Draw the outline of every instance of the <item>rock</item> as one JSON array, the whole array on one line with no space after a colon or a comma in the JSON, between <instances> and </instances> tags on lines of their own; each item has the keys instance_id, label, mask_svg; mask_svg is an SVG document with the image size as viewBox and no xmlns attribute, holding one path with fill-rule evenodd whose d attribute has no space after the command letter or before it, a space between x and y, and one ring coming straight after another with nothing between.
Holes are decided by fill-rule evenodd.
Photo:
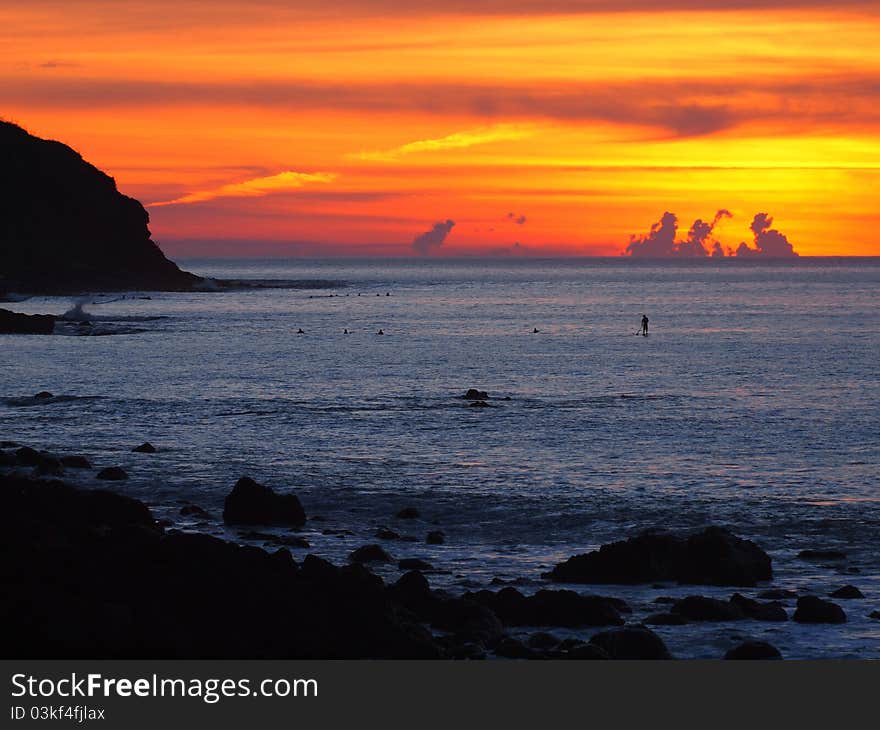
<instances>
[{"instance_id":1,"label":"rock","mask_svg":"<svg viewBox=\"0 0 880 730\"><path fill-rule=\"evenodd\" d=\"M101 480L114 481L120 481L129 479L127 473L120 467L114 466L102 469L97 473L96 478Z\"/></svg>"},{"instance_id":2,"label":"rock","mask_svg":"<svg viewBox=\"0 0 880 730\"><path fill-rule=\"evenodd\" d=\"M579 642L578 644L570 647L565 653L565 658L573 660L607 660L610 658L606 651L594 644Z\"/></svg>"},{"instance_id":3,"label":"rock","mask_svg":"<svg viewBox=\"0 0 880 730\"><path fill-rule=\"evenodd\" d=\"M272 542L274 543L296 548L307 549L311 547L310 541L304 537L296 535L288 535L284 536L273 536Z\"/></svg>"},{"instance_id":4,"label":"rock","mask_svg":"<svg viewBox=\"0 0 880 730\"><path fill-rule=\"evenodd\" d=\"M433 531L429 531L426 536L426 544L444 544L445 540L445 533L441 530L435 530Z\"/></svg>"},{"instance_id":5,"label":"rock","mask_svg":"<svg viewBox=\"0 0 880 730\"><path fill-rule=\"evenodd\" d=\"M427 631L387 594L382 581L361 566L338 567L310 556L298 565L286 549L269 553L255 546L244 547L209 536L165 531L157 527L149 510L141 502L104 491L81 491L57 481L36 481L0 474L1 573L5 590L17 598L3 602L0 642L5 655L37 659L91 657L99 659L224 658L276 659L441 658L442 650Z\"/></svg>"},{"instance_id":6,"label":"rock","mask_svg":"<svg viewBox=\"0 0 880 730\"><path fill-rule=\"evenodd\" d=\"M488 403L484 401L473 401L468 405L471 407L483 408L487 408L490 407Z\"/></svg>"},{"instance_id":7,"label":"rock","mask_svg":"<svg viewBox=\"0 0 880 730\"><path fill-rule=\"evenodd\" d=\"M241 477L225 500L223 514L224 523L231 524L302 526L306 521L306 514L298 498L293 494L278 494L268 487L262 485L247 477Z\"/></svg>"},{"instance_id":8,"label":"rock","mask_svg":"<svg viewBox=\"0 0 880 730\"><path fill-rule=\"evenodd\" d=\"M428 571L433 570L433 566L429 563L423 560L416 558L407 558L399 560L398 567L402 570L411 570Z\"/></svg>"},{"instance_id":9,"label":"rock","mask_svg":"<svg viewBox=\"0 0 880 730\"><path fill-rule=\"evenodd\" d=\"M543 576L557 582L638 584L672 580L685 584L750 586L772 577L771 558L753 542L737 537L724 528L711 527L684 537L662 532L647 532L627 540L604 545L597 551L575 556L556 566Z\"/></svg>"},{"instance_id":10,"label":"rock","mask_svg":"<svg viewBox=\"0 0 880 730\"><path fill-rule=\"evenodd\" d=\"M638 627L626 627L607 631L594 635L589 642L600 649L612 659L633 660L656 660L672 658L664 642L658 635L646 628Z\"/></svg>"},{"instance_id":11,"label":"rock","mask_svg":"<svg viewBox=\"0 0 880 730\"><path fill-rule=\"evenodd\" d=\"M805 549L799 552L797 557L807 560L845 560L847 556L845 552L837 550Z\"/></svg>"},{"instance_id":12,"label":"rock","mask_svg":"<svg viewBox=\"0 0 880 730\"><path fill-rule=\"evenodd\" d=\"M179 512L180 515L186 517L194 517L198 519L205 519L203 520L211 519L211 515L204 509L196 505L189 504L182 507Z\"/></svg>"},{"instance_id":13,"label":"rock","mask_svg":"<svg viewBox=\"0 0 880 730\"><path fill-rule=\"evenodd\" d=\"M394 531L384 527L379 527L376 532L374 536L378 539L387 540L401 540L401 535Z\"/></svg>"},{"instance_id":14,"label":"rock","mask_svg":"<svg viewBox=\"0 0 880 730\"><path fill-rule=\"evenodd\" d=\"M45 391L41 391L33 396L34 400L48 400L54 398L54 396L51 392Z\"/></svg>"},{"instance_id":15,"label":"rock","mask_svg":"<svg viewBox=\"0 0 880 730\"><path fill-rule=\"evenodd\" d=\"M875 619L880 619L880 610L875 610L868 614L868 618Z\"/></svg>"},{"instance_id":16,"label":"rock","mask_svg":"<svg viewBox=\"0 0 880 730\"><path fill-rule=\"evenodd\" d=\"M782 589L770 589L759 592L757 596L760 599L770 599L774 600L793 599L797 598L797 592L792 590Z\"/></svg>"},{"instance_id":17,"label":"rock","mask_svg":"<svg viewBox=\"0 0 880 730\"><path fill-rule=\"evenodd\" d=\"M746 617L757 620L775 622L783 622L788 620L787 612L781 603L775 601L771 602L760 602L745 597L736 592L730 599L730 604L737 607Z\"/></svg>"},{"instance_id":18,"label":"rock","mask_svg":"<svg viewBox=\"0 0 880 730\"><path fill-rule=\"evenodd\" d=\"M145 453L152 454L157 452L157 450L150 442L146 442L134 448L133 447L132 452L139 453Z\"/></svg>"},{"instance_id":19,"label":"rock","mask_svg":"<svg viewBox=\"0 0 880 730\"><path fill-rule=\"evenodd\" d=\"M380 546L376 544L368 544L354 550L349 556L349 560L356 563L377 562L387 563L392 561L391 556Z\"/></svg>"},{"instance_id":20,"label":"rock","mask_svg":"<svg viewBox=\"0 0 880 730\"><path fill-rule=\"evenodd\" d=\"M427 580L420 571L415 570L406 573L402 576L388 589L390 594L403 605L419 615L424 615L434 600Z\"/></svg>"},{"instance_id":21,"label":"rock","mask_svg":"<svg viewBox=\"0 0 880 730\"><path fill-rule=\"evenodd\" d=\"M805 596L798 599L796 610L793 617L794 621L802 623L846 623L846 615L842 608L835 603L821 599L815 596Z\"/></svg>"},{"instance_id":22,"label":"rock","mask_svg":"<svg viewBox=\"0 0 880 730\"><path fill-rule=\"evenodd\" d=\"M82 469L92 469L92 464L85 456L79 455L65 455L67 456L62 456L60 460L63 466L71 468Z\"/></svg>"},{"instance_id":23,"label":"rock","mask_svg":"<svg viewBox=\"0 0 880 730\"><path fill-rule=\"evenodd\" d=\"M743 619L745 615L736 605L716 599L700 596L689 596L673 604L671 612L680 615L690 621L734 621Z\"/></svg>"},{"instance_id":24,"label":"rock","mask_svg":"<svg viewBox=\"0 0 880 730\"><path fill-rule=\"evenodd\" d=\"M864 594L856 587L851 585L846 585L830 593L829 596L833 598L844 599L861 599L865 598Z\"/></svg>"},{"instance_id":25,"label":"rock","mask_svg":"<svg viewBox=\"0 0 880 730\"><path fill-rule=\"evenodd\" d=\"M14 453L8 452L9 451L0 450L0 467L13 467L17 465L18 461Z\"/></svg>"},{"instance_id":26,"label":"rock","mask_svg":"<svg viewBox=\"0 0 880 730\"><path fill-rule=\"evenodd\" d=\"M496 645L494 649L496 656L513 659L529 659L534 658L535 652L520 641L512 637L505 637Z\"/></svg>"},{"instance_id":27,"label":"rock","mask_svg":"<svg viewBox=\"0 0 880 730\"><path fill-rule=\"evenodd\" d=\"M644 623L650 625L683 625L688 623L688 620L683 615L675 613L656 613L648 616L644 619Z\"/></svg>"},{"instance_id":28,"label":"rock","mask_svg":"<svg viewBox=\"0 0 880 730\"><path fill-rule=\"evenodd\" d=\"M731 649L725 654L724 659L729 660L781 660L782 656L777 648L765 641L746 641Z\"/></svg>"},{"instance_id":29,"label":"rock","mask_svg":"<svg viewBox=\"0 0 880 730\"><path fill-rule=\"evenodd\" d=\"M22 446L15 451L16 462L20 465L37 467L46 456L45 452L40 452L30 447Z\"/></svg>"},{"instance_id":30,"label":"rock","mask_svg":"<svg viewBox=\"0 0 880 730\"><path fill-rule=\"evenodd\" d=\"M467 391L462 397L467 400L484 401L488 399L489 397L487 392L472 388L467 390Z\"/></svg>"},{"instance_id":31,"label":"rock","mask_svg":"<svg viewBox=\"0 0 880 730\"><path fill-rule=\"evenodd\" d=\"M182 271L165 257L150 237L147 212L139 202L118 192L114 180L82 159L78 153L61 143L37 138L11 122L0 122L0 197L3 201L3 225L0 229L0 248L3 252L4 285L11 290L46 293L76 293L86 290L119 290L142 289L184 290L202 282L200 278ZM51 333L54 318L47 318L39 326L42 333ZM0 332L6 318L0 313Z\"/></svg>"},{"instance_id":32,"label":"rock","mask_svg":"<svg viewBox=\"0 0 880 730\"><path fill-rule=\"evenodd\" d=\"M493 644L499 640L503 633L503 627L497 616L487 607L463 598L459 598L435 600L430 610L430 620L433 627L443 630L453 632L461 638L487 645Z\"/></svg>"},{"instance_id":33,"label":"rock","mask_svg":"<svg viewBox=\"0 0 880 730\"><path fill-rule=\"evenodd\" d=\"M420 514L419 510L413 507L402 508L397 514L396 517L400 519L416 519L420 517Z\"/></svg>"},{"instance_id":34,"label":"rock","mask_svg":"<svg viewBox=\"0 0 880 730\"><path fill-rule=\"evenodd\" d=\"M624 623L615 600L599 596L581 596L573 591L563 590L541 590L531 596L526 596L514 588L509 587L495 593L487 590L465 594L465 598L479 603L491 609L504 624L511 626L551 626L574 627L620 625Z\"/></svg>"},{"instance_id":35,"label":"rock","mask_svg":"<svg viewBox=\"0 0 880 730\"><path fill-rule=\"evenodd\" d=\"M28 315L14 312L4 309L0 309L0 334L27 334L48 335L54 332L56 318L51 315ZM0 234L0 241L2 241L2 234ZM5 124L0 121L0 125Z\"/></svg>"}]
</instances>

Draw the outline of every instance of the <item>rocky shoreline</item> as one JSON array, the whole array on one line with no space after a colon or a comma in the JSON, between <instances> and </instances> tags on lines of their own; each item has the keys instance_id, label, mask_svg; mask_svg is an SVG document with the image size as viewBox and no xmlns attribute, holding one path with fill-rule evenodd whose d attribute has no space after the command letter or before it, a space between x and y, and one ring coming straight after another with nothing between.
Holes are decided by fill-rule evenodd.
<instances>
[{"instance_id":1,"label":"rocky shoreline","mask_svg":"<svg viewBox=\"0 0 880 730\"><path fill-rule=\"evenodd\" d=\"M145 503L111 491L81 489L58 480L68 470L93 470L90 460L77 454L58 456L6 441L0 444L0 495L4 546L0 566L6 592L0 610L4 646L14 658L195 658L672 659L665 641L650 628L725 621L845 623L846 610L835 601L863 597L856 586L843 586L829 598L764 588L753 599L735 591L727 601L698 595L657 600L656 612L636 621L626 600L606 595L589 595L553 585L670 583L755 588L772 579L772 559L756 544L715 526L685 536L653 531L603 546L600 550L569 558L544 575L547 583L530 595L511 585L456 594L430 587L430 564L417 560L401 561L402 577L387 584L368 567L391 559L379 544L367 544L350 553L349 564L338 566L310 553L298 562L286 546L309 547L294 531L310 519L295 495L276 492L244 476L227 495L223 522L257 531L262 527L289 527L291 534L267 549L176 530L158 522ZM770 643L747 638L730 644L725 659L780 659L783 654ZM121 481L128 477L121 468L109 466L96 471L98 479ZM557 636L568 628L592 631L588 639ZM442 531L432 530L425 541L442 544ZM151 454L152 444L143 444L132 450ZM400 519L418 517L401 510ZM786 606L797 602L791 617Z\"/></svg>"}]
</instances>

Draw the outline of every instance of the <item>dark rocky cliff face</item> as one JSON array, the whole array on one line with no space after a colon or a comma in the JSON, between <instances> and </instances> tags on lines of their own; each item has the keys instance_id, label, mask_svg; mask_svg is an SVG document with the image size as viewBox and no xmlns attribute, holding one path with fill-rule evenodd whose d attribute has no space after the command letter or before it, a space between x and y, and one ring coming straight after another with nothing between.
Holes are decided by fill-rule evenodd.
<instances>
[{"instance_id":1,"label":"dark rocky cliff face","mask_svg":"<svg viewBox=\"0 0 880 730\"><path fill-rule=\"evenodd\" d=\"M14 124L0 121L0 289L50 293L67 293L91 289L112 290L130 289L179 290L191 288L200 278L181 270L166 258L150 237L148 213L139 202L118 192L114 179L85 161L76 151L61 143L37 138Z\"/></svg>"}]
</instances>

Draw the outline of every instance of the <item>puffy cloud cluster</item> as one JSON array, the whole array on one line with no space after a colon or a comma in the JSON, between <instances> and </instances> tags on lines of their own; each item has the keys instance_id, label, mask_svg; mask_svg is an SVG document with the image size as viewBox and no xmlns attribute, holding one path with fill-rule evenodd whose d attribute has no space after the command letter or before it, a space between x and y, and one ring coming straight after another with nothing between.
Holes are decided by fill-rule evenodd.
<instances>
[{"instance_id":1,"label":"puffy cloud cluster","mask_svg":"<svg viewBox=\"0 0 880 730\"><path fill-rule=\"evenodd\" d=\"M786 236L777 230L770 228L774 220L767 213L758 213L754 218L750 228L754 236L754 248L749 247L745 242L741 242L736 252L736 256L749 257L761 256L778 258L798 256Z\"/></svg>"},{"instance_id":2,"label":"puffy cloud cluster","mask_svg":"<svg viewBox=\"0 0 880 730\"><path fill-rule=\"evenodd\" d=\"M455 224L454 220L448 219L448 220L435 223L431 229L415 237L412 243L413 250L420 255L428 255L441 246L442 246Z\"/></svg>"},{"instance_id":3,"label":"puffy cloud cluster","mask_svg":"<svg viewBox=\"0 0 880 730\"><path fill-rule=\"evenodd\" d=\"M735 253L729 248L726 253L720 242L711 236L720 219L733 217L729 210L719 209L711 222L698 219L691 225L685 240L677 240L678 218L674 213L666 211L659 221L653 224L649 233L643 236L631 236L626 251L632 257L696 257L751 256L784 257L798 256L784 234L770 227L773 221L766 213L758 213L750 226L754 236L754 248L742 242Z\"/></svg>"}]
</instances>

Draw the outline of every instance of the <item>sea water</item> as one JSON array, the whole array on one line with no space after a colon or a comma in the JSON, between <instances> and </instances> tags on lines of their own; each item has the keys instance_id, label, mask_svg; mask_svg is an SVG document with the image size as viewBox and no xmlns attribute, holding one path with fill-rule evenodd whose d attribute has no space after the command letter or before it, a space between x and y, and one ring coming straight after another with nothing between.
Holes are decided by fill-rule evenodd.
<instances>
[{"instance_id":1,"label":"sea water","mask_svg":"<svg viewBox=\"0 0 880 730\"><path fill-rule=\"evenodd\" d=\"M39 297L7 306L30 313L72 313L60 336L0 336L0 438L60 453L86 453L97 466L122 465L131 478L111 487L144 500L176 527L262 544L222 525L223 498L245 473L275 489L295 491L312 519L301 532L312 548L291 549L298 559L311 552L339 562L383 525L419 541L384 543L395 558L420 557L436 567L431 584L457 592L489 585L493 578L520 581L520 591L537 590L542 572L569 556L656 526L681 531L716 523L757 542L774 557L774 586L823 595L849 582L860 587L867 599L839 601L850 619L843 625L808 626L752 622L657 627L676 657L717 657L743 637L770 640L787 657L880 657L880 623L866 616L880 608L880 287L880 259L801 259L781 262L494 259L338 260L190 260L181 265L200 275L261 285L195 293L98 293L82 299ZM735 589L667 586L576 586L576 590L625 597L634 607L634 622L659 609L655 597L699 594L727 598ZM805 561L796 555L804 548L843 550L847 561ZM476 408L460 397L469 387L489 391L489 408ZM179 516L182 504L197 504L213 515L208 521ZM444 530L445 545L425 545L427 530ZM67 471L76 483L103 487L88 473ZM154 456L130 452L144 440L160 449ZM420 510L417 521L395 518L404 506ZM393 564L376 568L387 581L401 575ZM649 337L637 335L643 313L649 317ZM31 397L44 389L57 397L40 401Z\"/></svg>"}]
</instances>

